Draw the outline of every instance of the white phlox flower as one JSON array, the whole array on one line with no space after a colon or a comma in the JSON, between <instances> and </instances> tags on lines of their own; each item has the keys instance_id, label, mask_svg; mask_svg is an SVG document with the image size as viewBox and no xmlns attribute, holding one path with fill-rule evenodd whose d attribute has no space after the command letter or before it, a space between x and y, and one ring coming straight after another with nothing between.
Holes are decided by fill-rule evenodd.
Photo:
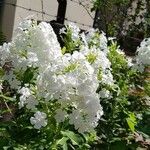
<instances>
[{"instance_id":1,"label":"white phlox flower","mask_svg":"<svg viewBox=\"0 0 150 150\"><path fill-rule=\"evenodd\" d=\"M99 93L100 97L103 98L111 99L112 97L112 96L109 90L103 88Z\"/></svg>"},{"instance_id":2,"label":"white phlox flower","mask_svg":"<svg viewBox=\"0 0 150 150\"><path fill-rule=\"evenodd\" d=\"M30 89L26 87L22 87L18 92L20 94L20 98L19 107L20 109L26 105L26 108L29 109L35 110L36 109L36 105L38 105L38 101L36 99L32 94L31 90Z\"/></svg>"},{"instance_id":3,"label":"white phlox flower","mask_svg":"<svg viewBox=\"0 0 150 150\"><path fill-rule=\"evenodd\" d=\"M55 118L57 122L60 122L58 123L65 121L65 117L67 116L67 112L60 109L57 109L56 112Z\"/></svg>"},{"instance_id":4,"label":"white phlox flower","mask_svg":"<svg viewBox=\"0 0 150 150\"><path fill-rule=\"evenodd\" d=\"M27 100L29 97L30 95L31 97L31 92L29 88L25 87L21 87L23 88L19 89L18 93L22 96L20 96L19 108L25 107L23 106L28 103Z\"/></svg>"},{"instance_id":5,"label":"white phlox flower","mask_svg":"<svg viewBox=\"0 0 150 150\"><path fill-rule=\"evenodd\" d=\"M35 130L36 129L40 129L41 127L45 127L47 124L47 118L46 120L47 116L45 113L38 111L34 114L34 117L31 117L30 120L31 124L34 125Z\"/></svg>"}]
</instances>

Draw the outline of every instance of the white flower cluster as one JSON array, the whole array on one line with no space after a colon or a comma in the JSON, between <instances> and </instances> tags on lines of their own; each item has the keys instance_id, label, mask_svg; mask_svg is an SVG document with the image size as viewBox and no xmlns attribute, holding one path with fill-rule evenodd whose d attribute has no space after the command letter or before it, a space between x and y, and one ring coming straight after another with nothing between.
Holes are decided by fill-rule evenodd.
<instances>
[{"instance_id":1,"label":"white flower cluster","mask_svg":"<svg viewBox=\"0 0 150 150\"><path fill-rule=\"evenodd\" d=\"M145 17L145 15L147 11L147 4L146 0L133 0L131 4L131 7L128 8L127 13L127 17L124 22L123 27L123 31L121 32L125 35L126 35L128 30L130 30L131 25L138 25L142 23L143 25L146 22Z\"/></svg>"},{"instance_id":2,"label":"white flower cluster","mask_svg":"<svg viewBox=\"0 0 150 150\"><path fill-rule=\"evenodd\" d=\"M81 39L82 39L83 43L80 46L80 53L84 55L86 58L86 59L94 69L94 72L97 76L99 72L99 76L100 74L101 78L99 78L99 82L103 83L101 84L113 85L114 83L113 77L111 73L111 64L108 58L107 59L108 50L109 52L107 45L107 40L105 35L106 34L102 32L100 35L97 30L91 29L86 33L87 34L83 33L79 34L79 30L77 37ZM72 23L71 25L72 33L75 34L77 29L76 25Z\"/></svg>"},{"instance_id":3,"label":"white flower cluster","mask_svg":"<svg viewBox=\"0 0 150 150\"><path fill-rule=\"evenodd\" d=\"M150 38L146 38L148 39L145 39L142 41L140 46L137 50L136 63L133 67L137 68L139 71L143 72L145 67L146 66L150 66Z\"/></svg>"},{"instance_id":4,"label":"white flower cluster","mask_svg":"<svg viewBox=\"0 0 150 150\"><path fill-rule=\"evenodd\" d=\"M111 85L114 83L112 74L111 73L111 64L107 57L107 40L103 32L98 40L95 44L98 42L99 46L89 46L89 44L92 40L95 31L90 31L87 35L83 34L79 34L79 29L71 23L70 27L72 29L72 37L74 41L82 36L83 43L80 47L80 51L74 51L72 55L68 53L63 55L55 34L50 24L43 22L38 25L34 21L28 20L24 20L19 26L16 31L11 43L5 44L0 48L0 57L1 55L0 63L1 67L5 69L5 74L2 79L7 81L12 89L16 89L18 94L20 95L19 108L25 107L30 110L35 111L34 117L31 117L30 122L37 129L47 126L47 118L48 114L38 111L38 106L41 101L47 103L50 101L56 100L61 106L54 112L56 120L60 122L64 121L67 116L69 119L69 123L74 125L79 132L89 131L94 129L103 113L100 103L100 97L109 97L109 92L104 93L104 89L101 96L96 92L99 84L106 84ZM38 68L38 73L36 73L36 79L33 84L24 82L20 75L24 75L30 68Z\"/></svg>"}]
</instances>

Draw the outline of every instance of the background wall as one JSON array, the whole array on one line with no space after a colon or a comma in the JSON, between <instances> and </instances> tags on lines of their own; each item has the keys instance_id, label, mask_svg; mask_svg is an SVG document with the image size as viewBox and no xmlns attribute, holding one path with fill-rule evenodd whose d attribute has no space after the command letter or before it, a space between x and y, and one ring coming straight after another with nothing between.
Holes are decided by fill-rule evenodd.
<instances>
[{"instance_id":1,"label":"background wall","mask_svg":"<svg viewBox=\"0 0 150 150\"><path fill-rule=\"evenodd\" d=\"M58 4L57 0L5 0L5 5L4 9L3 22L2 20L4 34L6 35L8 41L10 40L13 32L21 20L25 18L29 18L44 21L48 21L55 20L57 15ZM87 29L93 26L93 21L92 16L94 19L94 14L88 14L86 9L80 4L78 0L67 0L66 20L65 21L65 22L70 21L77 23L79 27L86 30ZM83 4L90 7L90 0L82 0ZM11 5L11 4L15 4L16 5Z\"/></svg>"},{"instance_id":2,"label":"background wall","mask_svg":"<svg viewBox=\"0 0 150 150\"><path fill-rule=\"evenodd\" d=\"M2 13L1 20L1 22L0 22L3 34L6 36L6 40L9 41L10 41L11 37L13 33L14 27L14 23L15 13L16 7L15 7L11 5L6 5L6 4L11 2L11 4L16 4L16 1L18 0L4 0L3 8L2 11L4 11L0 13Z\"/></svg>"}]
</instances>

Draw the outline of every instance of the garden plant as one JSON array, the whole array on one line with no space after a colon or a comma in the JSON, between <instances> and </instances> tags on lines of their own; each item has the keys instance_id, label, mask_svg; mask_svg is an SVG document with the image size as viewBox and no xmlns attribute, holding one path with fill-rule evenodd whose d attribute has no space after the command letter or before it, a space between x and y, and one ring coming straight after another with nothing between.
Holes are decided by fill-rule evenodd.
<instances>
[{"instance_id":1,"label":"garden plant","mask_svg":"<svg viewBox=\"0 0 150 150\"><path fill-rule=\"evenodd\" d=\"M72 150L86 150L90 149L119 150L134 150L143 148L148 149L150 146L150 57L150 39L145 39L137 49L137 53L134 59L126 57L117 44L112 38L106 38L105 33L97 30L91 29L85 32L81 32L79 28L74 24L70 23L60 30L60 35L65 46L61 48L56 36L51 25L45 22L38 23L34 20L23 20L16 30L11 42L3 44L0 48L0 149L9 150Z\"/></svg>"}]
</instances>

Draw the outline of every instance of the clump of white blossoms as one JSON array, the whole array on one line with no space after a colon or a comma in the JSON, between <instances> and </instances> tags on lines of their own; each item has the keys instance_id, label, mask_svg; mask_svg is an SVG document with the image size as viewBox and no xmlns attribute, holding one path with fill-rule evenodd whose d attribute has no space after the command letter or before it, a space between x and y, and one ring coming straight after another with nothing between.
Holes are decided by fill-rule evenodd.
<instances>
[{"instance_id":1,"label":"clump of white blossoms","mask_svg":"<svg viewBox=\"0 0 150 150\"><path fill-rule=\"evenodd\" d=\"M11 42L0 47L0 55L1 57L0 62L1 68L3 68L5 73L2 78L3 81L7 81L10 88L18 92L14 96L18 97L19 102L18 103L20 109L25 108L29 111L34 112L34 116L29 119L34 128L39 129L42 127L48 126L48 118L53 116L58 123L66 120L64 119L69 119L69 123L74 125L75 129L82 133L85 132L89 132L97 126L99 120L104 113L100 104L100 97L110 97L110 93L104 89L100 92L102 94L97 93L97 91L99 84L112 86L114 82L111 72L111 64L107 56L108 51L107 44L107 40L103 32L100 36L94 29L85 34L80 34L80 29L72 24L69 25L72 35L72 41L80 40L82 44L79 45L79 51L74 50L72 54L68 53L63 54L60 46L57 40L57 38L50 24L43 22L38 24L34 21L29 20L25 20L18 27ZM49 108L54 106L55 103L59 104L54 108Z\"/></svg>"},{"instance_id":2,"label":"clump of white blossoms","mask_svg":"<svg viewBox=\"0 0 150 150\"><path fill-rule=\"evenodd\" d=\"M97 76L99 72L101 77L100 79L99 77L99 82L103 83L104 84L113 85L114 82L113 77L111 73L111 64L109 60L107 55L108 55L109 50L108 49L107 43L107 39L104 32L103 32L100 34L98 30L91 29L85 33L84 32L80 34L78 27L74 24L72 23L70 27L69 25L69 29L71 29L72 33L73 34L77 33L79 34L75 36L79 38L76 38L76 40L82 39L82 43L80 46L80 53L82 53L85 57L86 59L94 69L94 72ZM73 40L75 39L72 36ZM78 32L75 31L77 30Z\"/></svg>"},{"instance_id":3,"label":"clump of white blossoms","mask_svg":"<svg viewBox=\"0 0 150 150\"><path fill-rule=\"evenodd\" d=\"M150 38L146 38L148 39L144 39L141 43L140 48L139 46L137 50L136 63L133 67L137 68L139 71L143 72L145 68L145 67L150 66Z\"/></svg>"}]
</instances>

